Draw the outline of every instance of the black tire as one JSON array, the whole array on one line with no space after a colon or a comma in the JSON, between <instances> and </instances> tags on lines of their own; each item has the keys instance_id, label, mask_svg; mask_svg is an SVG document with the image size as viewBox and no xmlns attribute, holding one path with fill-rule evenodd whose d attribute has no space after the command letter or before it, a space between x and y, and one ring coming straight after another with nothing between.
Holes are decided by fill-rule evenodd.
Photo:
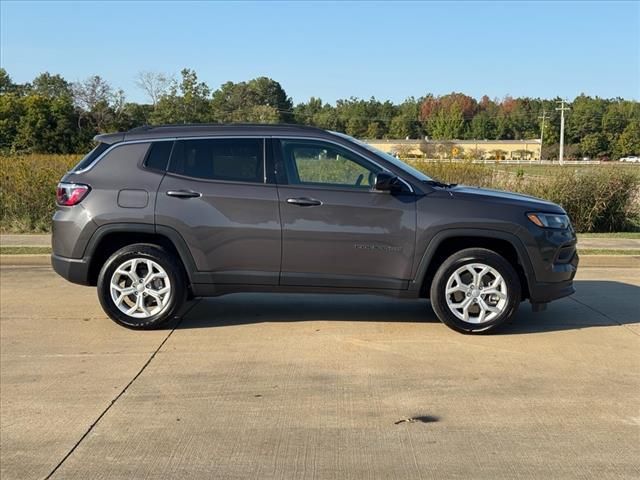
<instances>
[{"instance_id":1,"label":"black tire","mask_svg":"<svg viewBox=\"0 0 640 480\"><path fill-rule=\"evenodd\" d=\"M97 287L98 298L104 311L112 320L121 325L133 329L152 329L161 327L175 317L186 300L188 289L186 277L182 264L176 257L157 245L140 243L126 246L115 252L103 265L98 278ZM125 262L134 258L149 259L161 266L167 274L171 286L170 297L163 309L156 314L145 318L136 318L128 315L119 309L111 296L110 287L111 278L117 268Z\"/></svg>"},{"instance_id":2,"label":"black tire","mask_svg":"<svg viewBox=\"0 0 640 480\"><path fill-rule=\"evenodd\" d=\"M521 287L518 275L512 265L500 255L488 249L476 248L468 248L455 253L445 260L437 271L431 284L430 297L432 306L438 318L449 327L459 332L466 333L486 333L495 329L513 318L521 301ZM446 285L449 278L461 267L473 263L481 263L493 268L501 275L505 282L507 290L507 297L504 309L494 318L489 321L481 323L470 323L456 316L447 304Z\"/></svg>"}]
</instances>

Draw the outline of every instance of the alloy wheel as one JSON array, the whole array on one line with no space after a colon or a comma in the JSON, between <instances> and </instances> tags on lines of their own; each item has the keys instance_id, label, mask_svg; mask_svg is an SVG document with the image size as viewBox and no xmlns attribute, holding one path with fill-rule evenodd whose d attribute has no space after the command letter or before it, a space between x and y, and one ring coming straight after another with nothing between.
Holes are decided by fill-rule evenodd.
<instances>
[{"instance_id":1,"label":"alloy wheel","mask_svg":"<svg viewBox=\"0 0 640 480\"><path fill-rule=\"evenodd\" d=\"M138 318L149 318L162 312L168 305L173 290L167 272L155 261L145 258L135 258L123 262L113 273L110 283L110 292L112 300L118 309L129 317Z\"/></svg>"},{"instance_id":2,"label":"alloy wheel","mask_svg":"<svg viewBox=\"0 0 640 480\"><path fill-rule=\"evenodd\" d=\"M447 280L445 293L447 305L451 312L459 319L469 323L478 324L490 322L504 312L508 304L508 292L506 283L503 277L494 267L481 263L470 263L459 268L453 272Z\"/></svg>"}]
</instances>

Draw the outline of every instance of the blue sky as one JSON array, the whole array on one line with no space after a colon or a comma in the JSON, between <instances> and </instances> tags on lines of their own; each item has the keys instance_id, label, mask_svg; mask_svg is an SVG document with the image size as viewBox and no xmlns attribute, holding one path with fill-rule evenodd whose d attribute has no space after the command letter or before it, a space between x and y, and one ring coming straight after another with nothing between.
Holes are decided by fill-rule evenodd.
<instances>
[{"instance_id":1,"label":"blue sky","mask_svg":"<svg viewBox=\"0 0 640 480\"><path fill-rule=\"evenodd\" d=\"M240 81L263 75L277 79L297 103L316 95L329 102L352 96L400 101L409 96L458 91L476 96L502 97L506 95L572 98L582 92L592 95L640 99L640 2L470 2L450 3L428 2L173 2L169 1L121 2L22 2L1 0L1 64L17 82L25 82L44 71L59 73L72 82L96 73L116 86L124 89L129 99L139 102L145 98L134 82L137 71L148 70L177 74L182 67L192 68L214 89L227 80Z\"/></svg>"}]
</instances>

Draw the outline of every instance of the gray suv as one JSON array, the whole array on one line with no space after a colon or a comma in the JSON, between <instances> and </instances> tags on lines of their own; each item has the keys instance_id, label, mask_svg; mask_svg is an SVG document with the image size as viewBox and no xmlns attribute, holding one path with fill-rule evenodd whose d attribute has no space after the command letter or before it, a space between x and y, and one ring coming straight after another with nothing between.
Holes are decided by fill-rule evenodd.
<instances>
[{"instance_id":1,"label":"gray suv","mask_svg":"<svg viewBox=\"0 0 640 480\"><path fill-rule=\"evenodd\" d=\"M238 292L362 293L408 298L429 298L438 318L455 330L468 333L486 332L512 319L521 301L528 299L536 310L542 310L549 301L574 293L572 283L578 263L575 233L564 210L558 205L532 197L503 192L440 183L391 156L343 134L307 127L287 125L181 125L137 128L127 132L96 136L97 145L74 169L64 176L57 188L57 210L53 218L53 267L62 277L79 284L97 286L99 300L106 313L119 324L133 328L155 328L176 316L187 299Z\"/></svg>"}]
</instances>

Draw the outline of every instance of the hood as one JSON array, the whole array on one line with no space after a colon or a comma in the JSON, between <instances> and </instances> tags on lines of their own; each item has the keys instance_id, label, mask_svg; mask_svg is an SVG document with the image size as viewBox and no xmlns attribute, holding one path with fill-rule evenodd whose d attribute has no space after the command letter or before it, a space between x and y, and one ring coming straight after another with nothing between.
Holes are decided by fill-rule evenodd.
<instances>
[{"instance_id":1,"label":"hood","mask_svg":"<svg viewBox=\"0 0 640 480\"><path fill-rule=\"evenodd\" d=\"M527 195L503 191L474 187L460 186L456 186L448 189L448 190L454 198L463 198L469 200L477 199L479 201L489 201L501 204L507 204L521 207L528 209L551 213L566 213L560 206L552 202L535 197Z\"/></svg>"}]
</instances>

